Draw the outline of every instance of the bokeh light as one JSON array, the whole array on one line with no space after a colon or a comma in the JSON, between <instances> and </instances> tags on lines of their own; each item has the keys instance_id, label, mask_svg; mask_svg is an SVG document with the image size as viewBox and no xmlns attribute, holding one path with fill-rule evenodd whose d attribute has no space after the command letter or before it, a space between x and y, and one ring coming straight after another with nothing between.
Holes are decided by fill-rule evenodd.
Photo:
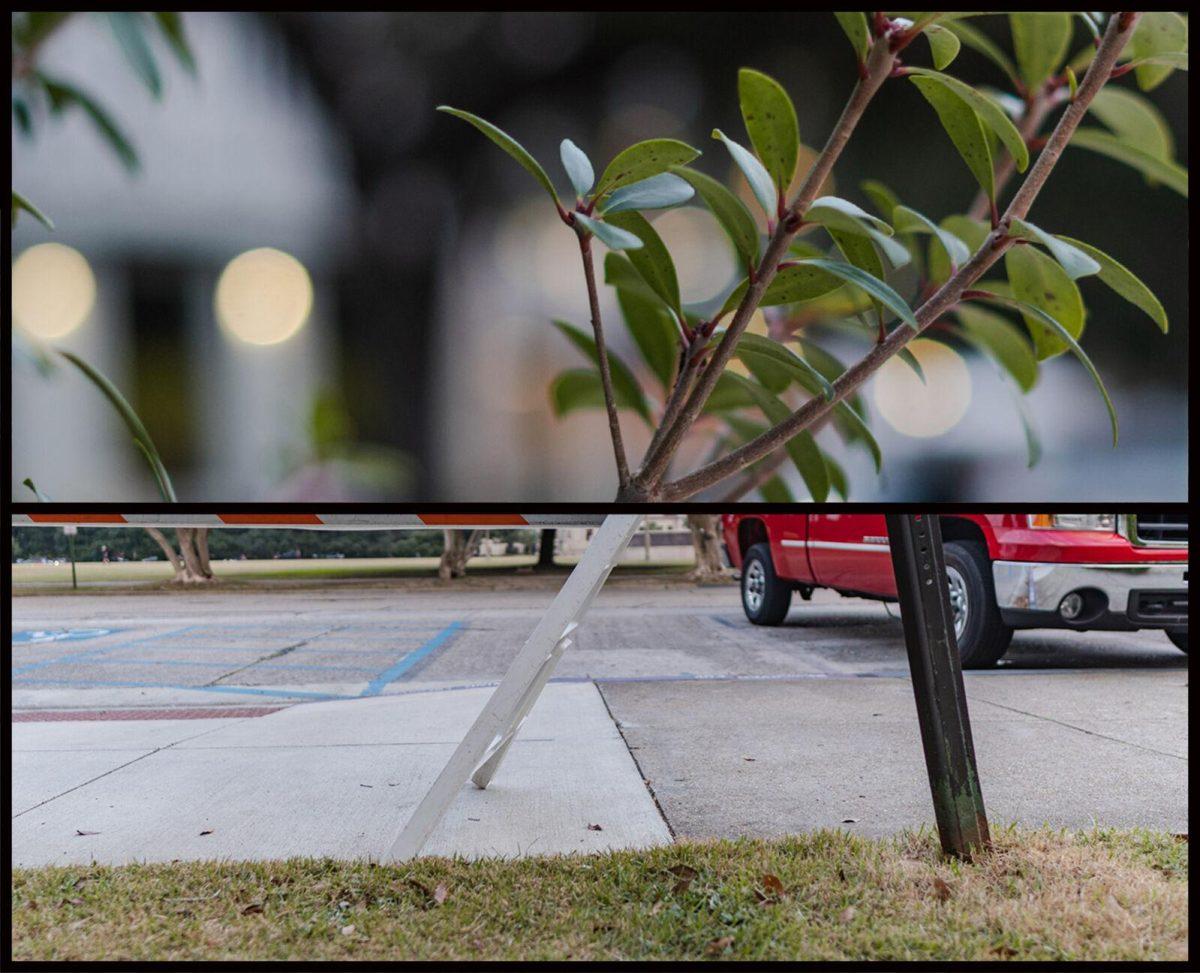
<instances>
[{"instance_id":1,"label":"bokeh light","mask_svg":"<svg viewBox=\"0 0 1200 973\"><path fill-rule=\"evenodd\" d=\"M962 419L971 401L972 387L969 371L963 359L947 345L929 339L917 338L907 346L921 366L925 377L924 383L910 365L897 357L890 358L878 371L873 382L874 401L880 414L888 424L903 435L918 438L935 437L948 432Z\"/></svg>"},{"instance_id":2,"label":"bokeh light","mask_svg":"<svg viewBox=\"0 0 1200 973\"><path fill-rule=\"evenodd\" d=\"M14 325L31 336L45 340L61 338L76 330L87 320L96 299L96 280L87 260L73 248L57 243L42 243L26 249L12 265L12 309Z\"/></svg>"},{"instance_id":3,"label":"bokeh light","mask_svg":"<svg viewBox=\"0 0 1200 973\"><path fill-rule=\"evenodd\" d=\"M216 288L215 305L218 320L228 333L244 342L256 345L274 345L291 338L306 322L312 308L313 290L309 274L301 263L289 254L272 248L259 248L243 253L231 261L222 273Z\"/></svg>"}]
</instances>

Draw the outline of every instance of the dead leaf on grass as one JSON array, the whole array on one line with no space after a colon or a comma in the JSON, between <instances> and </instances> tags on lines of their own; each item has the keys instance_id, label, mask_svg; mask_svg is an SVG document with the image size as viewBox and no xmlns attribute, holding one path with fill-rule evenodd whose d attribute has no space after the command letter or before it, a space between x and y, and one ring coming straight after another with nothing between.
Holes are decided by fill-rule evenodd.
<instances>
[{"instance_id":1,"label":"dead leaf on grass","mask_svg":"<svg viewBox=\"0 0 1200 973\"><path fill-rule=\"evenodd\" d=\"M769 873L763 875L760 879L760 887L755 889L755 895L761 905L769 905L777 902L785 895L785 889L780 879L774 875Z\"/></svg>"},{"instance_id":2,"label":"dead leaf on grass","mask_svg":"<svg viewBox=\"0 0 1200 973\"><path fill-rule=\"evenodd\" d=\"M932 885L934 894L939 901L944 902L950 899L952 895L952 889L950 885L940 877L935 876L932 881Z\"/></svg>"},{"instance_id":3,"label":"dead leaf on grass","mask_svg":"<svg viewBox=\"0 0 1200 973\"><path fill-rule=\"evenodd\" d=\"M707 955L714 956L722 954L731 948L735 941L733 936L723 936L709 942L705 951Z\"/></svg>"},{"instance_id":4,"label":"dead leaf on grass","mask_svg":"<svg viewBox=\"0 0 1200 973\"><path fill-rule=\"evenodd\" d=\"M847 906L838 916L838 921L844 924L850 923L854 918L856 914L856 909L852 906Z\"/></svg>"},{"instance_id":5,"label":"dead leaf on grass","mask_svg":"<svg viewBox=\"0 0 1200 973\"><path fill-rule=\"evenodd\" d=\"M349 936L353 934L356 929L356 925L348 925L340 928L341 935L345 936Z\"/></svg>"},{"instance_id":6,"label":"dead leaf on grass","mask_svg":"<svg viewBox=\"0 0 1200 973\"><path fill-rule=\"evenodd\" d=\"M242 915L260 914L264 912L264 906L260 903L250 903L241 910Z\"/></svg>"},{"instance_id":7,"label":"dead leaf on grass","mask_svg":"<svg viewBox=\"0 0 1200 973\"><path fill-rule=\"evenodd\" d=\"M668 872L676 877L677 881L673 888L673 893L678 894L687 891L691 884L698 875L698 871L688 865L678 865L668 868Z\"/></svg>"},{"instance_id":8,"label":"dead leaf on grass","mask_svg":"<svg viewBox=\"0 0 1200 973\"><path fill-rule=\"evenodd\" d=\"M448 888L445 883L439 883L436 887L432 897L439 906L445 903L448 897Z\"/></svg>"}]
</instances>

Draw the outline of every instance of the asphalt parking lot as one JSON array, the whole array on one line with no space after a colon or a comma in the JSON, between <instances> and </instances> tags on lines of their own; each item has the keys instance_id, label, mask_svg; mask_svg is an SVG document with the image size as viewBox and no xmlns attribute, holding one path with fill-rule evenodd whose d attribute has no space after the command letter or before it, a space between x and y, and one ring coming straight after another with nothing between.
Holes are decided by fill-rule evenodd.
<instances>
[{"instance_id":1,"label":"asphalt parking lot","mask_svg":"<svg viewBox=\"0 0 1200 973\"><path fill-rule=\"evenodd\" d=\"M268 846L233 838L221 854L369 853L400 809L414 801L554 595L550 584L514 590L347 585L273 590L24 595L13 598L14 783L26 784L24 806L14 806L14 839L27 862L91 856L170 858L180 854L163 822L138 832L166 836L152 849L126 838L105 853L73 832L115 830L128 811L115 796L175 779L196 795L225 793L224 805L250 809L282 805L287 788L320 786L319 762L353 741L331 727L360 726L364 741L389 748L389 767L408 754L407 798L364 776L355 797L372 805L378 828L355 831L359 844L328 844L328 828L304 845L304 828L288 820L297 845L271 846L282 825L256 831ZM571 766L574 815L614 814L613 780L626 798L618 824L603 832L603 843L648 844L678 836L767 835L827 825L878 835L932 820L899 619L885 606L824 593L796 606L782 628L754 628L743 617L736 587L622 580L603 591L581 628L510 767L482 799L513 834L461 837L482 812L461 819L439 848L476 853L524 847L531 813L541 812L540 850L587 850L597 837L550 833L565 812L547 805L544 792L565 778L544 768ZM1187 829L1187 659L1160 633L1019 632L1002 666L966 677L985 799L995 820L1082 826L1093 823ZM269 795L245 756L247 741L263 735L284 741L297 762ZM539 773L542 793L504 799L504 786L518 787L521 766L527 783ZM177 802L138 804L172 820ZM586 770L592 763L609 768L604 780Z\"/></svg>"}]
</instances>

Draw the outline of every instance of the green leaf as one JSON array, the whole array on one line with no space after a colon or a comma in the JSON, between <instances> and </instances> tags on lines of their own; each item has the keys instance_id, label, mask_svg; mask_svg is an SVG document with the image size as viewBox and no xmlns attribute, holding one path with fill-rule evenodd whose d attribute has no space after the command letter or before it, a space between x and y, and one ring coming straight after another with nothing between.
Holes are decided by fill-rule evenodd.
<instances>
[{"instance_id":1,"label":"green leaf","mask_svg":"<svg viewBox=\"0 0 1200 973\"><path fill-rule=\"evenodd\" d=\"M952 274L954 268L967 262L970 258L972 251L962 239L938 225L913 209L903 206L897 206L892 214L896 232L921 233L928 233L934 236L948 260Z\"/></svg>"},{"instance_id":2,"label":"green leaf","mask_svg":"<svg viewBox=\"0 0 1200 973\"><path fill-rule=\"evenodd\" d=\"M1026 443L1027 455L1027 468L1031 469L1035 467L1042 457L1042 449L1040 441L1022 398L1014 393L1013 395L1017 412L1022 425Z\"/></svg>"},{"instance_id":3,"label":"green leaf","mask_svg":"<svg viewBox=\"0 0 1200 973\"><path fill-rule=\"evenodd\" d=\"M642 248L643 243L637 236L607 222L589 218L580 213L572 213L574 221L599 239L611 250L620 250L635 251Z\"/></svg>"},{"instance_id":4,"label":"green leaf","mask_svg":"<svg viewBox=\"0 0 1200 973\"><path fill-rule=\"evenodd\" d=\"M947 87L924 77L913 75L909 77L934 108L944 129L989 199L995 200L994 164L989 144L979 117L966 102Z\"/></svg>"},{"instance_id":5,"label":"green leaf","mask_svg":"<svg viewBox=\"0 0 1200 973\"><path fill-rule=\"evenodd\" d=\"M884 219L889 222L893 222L893 211L900 203L898 196L885 184L876 180L866 180L860 184L860 188L867 194L873 205Z\"/></svg>"},{"instance_id":6,"label":"green leaf","mask_svg":"<svg viewBox=\"0 0 1200 973\"><path fill-rule=\"evenodd\" d=\"M929 25L923 32L927 39L930 47L935 69L942 70L949 66L955 59L960 51L961 43L959 37L944 26L936 25Z\"/></svg>"},{"instance_id":7,"label":"green leaf","mask_svg":"<svg viewBox=\"0 0 1200 973\"><path fill-rule=\"evenodd\" d=\"M36 206L21 194L12 189L12 200L11 227L16 226L19 211L25 211L41 223L49 230L54 230L53 222Z\"/></svg>"},{"instance_id":8,"label":"green leaf","mask_svg":"<svg viewBox=\"0 0 1200 973\"><path fill-rule=\"evenodd\" d=\"M892 235L892 227L885 221L868 213L850 201L835 196L825 196L814 200L802 217L806 223L816 223L853 232L862 233L864 227L871 227L888 236Z\"/></svg>"},{"instance_id":9,"label":"green leaf","mask_svg":"<svg viewBox=\"0 0 1200 973\"><path fill-rule=\"evenodd\" d=\"M546 190L557 205L558 201L557 195L549 176L537 161L521 144L495 125L471 113L442 104L437 110L453 115L471 124L523 166Z\"/></svg>"},{"instance_id":10,"label":"green leaf","mask_svg":"<svg viewBox=\"0 0 1200 973\"><path fill-rule=\"evenodd\" d=\"M1014 246L1005 253L1005 267L1014 298L1024 304L1033 306L1055 319L1058 328L1065 329L1074 339L1082 335L1085 321L1085 311L1080 293L1074 282L1054 259L1030 246ZM1024 315L1033 339L1038 360L1044 360L1064 352L1068 347L1057 335L1057 328L1048 330L1040 325L1040 316Z\"/></svg>"},{"instance_id":11,"label":"green leaf","mask_svg":"<svg viewBox=\"0 0 1200 973\"><path fill-rule=\"evenodd\" d=\"M593 166L588 156L569 139L563 139L560 145L560 159L578 199L584 199L592 188L595 179Z\"/></svg>"},{"instance_id":12,"label":"green leaf","mask_svg":"<svg viewBox=\"0 0 1200 973\"><path fill-rule=\"evenodd\" d=\"M953 235L964 242L973 254L985 243L990 231L989 225L983 221L978 221L961 214L955 214L942 219L939 224L942 230ZM940 245L936 247L931 246L928 275L933 283L943 283L951 274L948 258Z\"/></svg>"},{"instance_id":13,"label":"green leaf","mask_svg":"<svg viewBox=\"0 0 1200 973\"><path fill-rule=\"evenodd\" d=\"M1018 170L1022 172L1027 168L1029 160L1028 148L1015 125L997 102L956 78L939 72L923 68L915 67L910 69L913 82L919 77L932 80L955 95L976 113L982 124L996 135L1008 150L1015 162Z\"/></svg>"},{"instance_id":14,"label":"green leaf","mask_svg":"<svg viewBox=\"0 0 1200 973\"><path fill-rule=\"evenodd\" d=\"M961 20L949 20L944 23L944 27L956 35L961 43L992 61L1014 82L1020 79L1017 68L1007 54L986 35L972 25Z\"/></svg>"},{"instance_id":15,"label":"green leaf","mask_svg":"<svg viewBox=\"0 0 1200 973\"><path fill-rule=\"evenodd\" d=\"M676 325L655 295L648 298L632 290L618 289L617 300L625 323L643 359L659 380L664 390L670 388L679 358L679 348Z\"/></svg>"},{"instance_id":16,"label":"green leaf","mask_svg":"<svg viewBox=\"0 0 1200 973\"><path fill-rule=\"evenodd\" d=\"M1029 342L1018 328L1002 316L975 304L962 303L953 309L962 327L962 336L987 354L1012 377L1022 392L1029 392L1037 382L1039 366Z\"/></svg>"},{"instance_id":17,"label":"green leaf","mask_svg":"<svg viewBox=\"0 0 1200 973\"><path fill-rule=\"evenodd\" d=\"M1022 12L1009 14L1015 54L1021 77L1027 89L1032 92L1055 73L1066 57L1071 39L1073 27L1071 15L1065 12Z\"/></svg>"},{"instance_id":18,"label":"green leaf","mask_svg":"<svg viewBox=\"0 0 1200 973\"><path fill-rule=\"evenodd\" d=\"M698 150L680 141L672 139L653 139L637 143L618 153L605 169L598 182L595 197L598 198L618 188L638 182L660 173L668 172L673 166L685 165L700 154Z\"/></svg>"},{"instance_id":19,"label":"green leaf","mask_svg":"<svg viewBox=\"0 0 1200 973\"><path fill-rule=\"evenodd\" d=\"M1064 345L1068 347L1089 373L1102 396L1110 419L1114 448L1117 444L1119 432L1116 411L1108 392L1099 374L1094 365L1070 332L1056 319L1040 307L1018 299L1011 299L997 296L986 299L990 302L1017 308L1027 317L1032 315L1047 329L1055 334Z\"/></svg>"},{"instance_id":20,"label":"green leaf","mask_svg":"<svg viewBox=\"0 0 1200 973\"><path fill-rule=\"evenodd\" d=\"M1060 239L1081 250L1097 262L1100 267L1098 277L1120 296L1147 314L1158 326L1164 334L1168 332L1169 324L1165 310L1151 290L1135 275L1124 266L1109 255L1090 245L1061 235Z\"/></svg>"},{"instance_id":21,"label":"green leaf","mask_svg":"<svg viewBox=\"0 0 1200 973\"><path fill-rule=\"evenodd\" d=\"M1177 12L1144 12L1129 42L1129 50L1135 62L1140 62L1135 69L1138 86L1145 91L1151 90L1166 80L1174 68L1169 59L1164 63L1155 63L1151 60L1166 54L1186 53L1188 42L1188 21ZM1186 68L1186 56L1182 66Z\"/></svg>"},{"instance_id":22,"label":"green leaf","mask_svg":"<svg viewBox=\"0 0 1200 973\"><path fill-rule=\"evenodd\" d=\"M606 219L612 225L636 237L641 242L642 248L627 252L630 262L651 288L677 315L682 321L683 313L676 270L668 250L660 237L647 220L637 212L630 211L612 215Z\"/></svg>"},{"instance_id":23,"label":"green leaf","mask_svg":"<svg viewBox=\"0 0 1200 973\"><path fill-rule=\"evenodd\" d=\"M52 502L49 496L42 493L37 487L32 479L28 477L21 481L25 487L33 493L38 502Z\"/></svg>"},{"instance_id":24,"label":"green leaf","mask_svg":"<svg viewBox=\"0 0 1200 973\"><path fill-rule=\"evenodd\" d=\"M863 12L834 12L835 16L854 49L857 60L860 64L865 62L868 55L870 44L870 38L867 19Z\"/></svg>"},{"instance_id":25,"label":"green leaf","mask_svg":"<svg viewBox=\"0 0 1200 973\"><path fill-rule=\"evenodd\" d=\"M840 277L844 280L862 289L896 314L907 324L916 330L918 326L914 313L905 300L896 291L883 281L850 264L818 258L810 258L799 262L800 266L815 267Z\"/></svg>"},{"instance_id":26,"label":"green leaf","mask_svg":"<svg viewBox=\"0 0 1200 973\"><path fill-rule=\"evenodd\" d=\"M615 398L618 404L635 410L648 424L652 424L650 411L638 382L629 367L610 349L606 349ZM594 338L580 329L567 322L555 319L553 323L574 345L598 367L599 363L599 356Z\"/></svg>"},{"instance_id":27,"label":"green leaf","mask_svg":"<svg viewBox=\"0 0 1200 973\"><path fill-rule=\"evenodd\" d=\"M1098 129L1080 127L1067 145L1088 149L1100 153L1134 168L1153 181L1159 182L1186 198L1188 197L1188 170L1176 163L1160 158L1129 145L1120 138Z\"/></svg>"},{"instance_id":28,"label":"green leaf","mask_svg":"<svg viewBox=\"0 0 1200 973\"><path fill-rule=\"evenodd\" d=\"M719 376L717 382L702 411L709 414L721 414L734 409L754 406L754 400L742 385L738 383L739 376L732 372L726 371Z\"/></svg>"},{"instance_id":29,"label":"green leaf","mask_svg":"<svg viewBox=\"0 0 1200 973\"><path fill-rule=\"evenodd\" d=\"M767 288L760 302L760 307L769 307L807 301L840 288L843 282L839 277L818 267L799 264L790 264L781 267ZM743 280L731 293L722 310L722 314L727 313L737 307L748 289L748 282Z\"/></svg>"},{"instance_id":30,"label":"green leaf","mask_svg":"<svg viewBox=\"0 0 1200 973\"><path fill-rule=\"evenodd\" d=\"M745 178L752 191L769 220L774 220L778 214L778 194L771 176L767 170L751 152L733 140L724 135L719 129L713 129L712 137L722 141Z\"/></svg>"},{"instance_id":31,"label":"green leaf","mask_svg":"<svg viewBox=\"0 0 1200 973\"><path fill-rule=\"evenodd\" d=\"M823 453L827 469L827 476L832 491L838 494L844 502L849 499L849 488L847 479L844 469L826 453Z\"/></svg>"},{"instance_id":32,"label":"green leaf","mask_svg":"<svg viewBox=\"0 0 1200 973\"><path fill-rule=\"evenodd\" d=\"M181 15L176 11L160 11L153 14L160 31L185 69L194 74L196 70L196 64L184 28Z\"/></svg>"},{"instance_id":33,"label":"green leaf","mask_svg":"<svg viewBox=\"0 0 1200 973\"><path fill-rule=\"evenodd\" d=\"M674 171L693 186L697 193L730 238L744 267L756 266L759 258L759 232L753 217L741 200L715 179L688 167L677 167Z\"/></svg>"},{"instance_id":34,"label":"green leaf","mask_svg":"<svg viewBox=\"0 0 1200 973\"><path fill-rule=\"evenodd\" d=\"M818 503L825 502L829 488L828 471L821 453L810 433L803 431L787 441L785 448L804 481L813 500ZM789 418L793 410L760 385L733 373L725 373L744 389L773 426Z\"/></svg>"},{"instance_id":35,"label":"green leaf","mask_svg":"<svg viewBox=\"0 0 1200 973\"><path fill-rule=\"evenodd\" d=\"M687 202L695 196L695 191L689 183L674 173L661 173L647 179L619 189L608 196L600 210L605 216L629 210L654 210L670 208Z\"/></svg>"},{"instance_id":36,"label":"green leaf","mask_svg":"<svg viewBox=\"0 0 1200 973\"><path fill-rule=\"evenodd\" d=\"M739 102L744 123L752 145L772 178L780 194L786 193L795 172L799 149L799 135L797 118L792 101L781 85L765 74L749 68L742 68L738 75Z\"/></svg>"},{"instance_id":37,"label":"green leaf","mask_svg":"<svg viewBox=\"0 0 1200 973\"><path fill-rule=\"evenodd\" d=\"M797 380L805 389L811 389L814 382L819 387L821 395L828 401L833 400L833 387L818 370L803 359L799 357L783 345L765 336L744 332L738 341L734 354L749 367L754 360L767 360L779 367L788 374L789 380Z\"/></svg>"},{"instance_id":38,"label":"green leaf","mask_svg":"<svg viewBox=\"0 0 1200 973\"><path fill-rule=\"evenodd\" d=\"M51 111L56 114L72 106L78 107L85 113L128 170L135 171L138 167L137 155L126 137L107 113L92 99L81 90L67 83L50 77L41 72L36 75L49 99Z\"/></svg>"},{"instance_id":39,"label":"green leaf","mask_svg":"<svg viewBox=\"0 0 1200 973\"><path fill-rule=\"evenodd\" d=\"M760 485L758 491L763 501L770 503L795 503L794 496L784 481L778 476L774 476Z\"/></svg>"},{"instance_id":40,"label":"green leaf","mask_svg":"<svg viewBox=\"0 0 1200 973\"><path fill-rule=\"evenodd\" d=\"M155 98L161 97L162 88L161 77L142 29L142 14L138 12L111 12L106 15L112 30L125 57L138 76Z\"/></svg>"},{"instance_id":41,"label":"green leaf","mask_svg":"<svg viewBox=\"0 0 1200 973\"><path fill-rule=\"evenodd\" d=\"M172 483L158 452L144 425L132 407L108 378L71 352L57 348L58 354L76 367L87 378L91 381L108 400L124 423L150 466L163 500L171 503L178 502Z\"/></svg>"},{"instance_id":42,"label":"green leaf","mask_svg":"<svg viewBox=\"0 0 1200 973\"><path fill-rule=\"evenodd\" d=\"M625 255L611 251L604 257L605 283L622 291L632 293L672 310L671 306L650 286Z\"/></svg>"},{"instance_id":43,"label":"green leaf","mask_svg":"<svg viewBox=\"0 0 1200 973\"><path fill-rule=\"evenodd\" d=\"M1129 89L1107 84L1093 98L1089 111L1097 117L1123 141L1137 150L1167 161L1172 160L1174 155L1174 141L1170 127L1161 112L1145 97Z\"/></svg>"},{"instance_id":44,"label":"green leaf","mask_svg":"<svg viewBox=\"0 0 1200 973\"><path fill-rule=\"evenodd\" d=\"M1045 246L1072 280L1100 273L1100 264L1086 253L1074 246L1026 221L1014 218L1011 222L1010 232L1018 237L1038 242Z\"/></svg>"}]
</instances>

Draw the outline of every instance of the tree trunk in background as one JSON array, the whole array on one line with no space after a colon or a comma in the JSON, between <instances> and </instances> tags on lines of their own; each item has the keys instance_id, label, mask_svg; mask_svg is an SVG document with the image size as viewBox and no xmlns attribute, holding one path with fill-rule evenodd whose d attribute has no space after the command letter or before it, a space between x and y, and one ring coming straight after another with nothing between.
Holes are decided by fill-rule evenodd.
<instances>
[{"instance_id":1,"label":"tree trunk in background","mask_svg":"<svg viewBox=\"0 0 1200 973\"><path fill-rule=\"evenodd\" d=\"M444 530L444 548L438 568L438 575L441 580L445 581L464 576L466 572L466 566L474 550L480 531L454 530Z\"/></svg>"},{"instance_id":2,"label":"tree trunk in background","mask_svg":"<svg viewBox=\"0 0 1200 973\"><path fill-rule=\"evenodd\" d=\"M147 533L155 540L173 567L174 573L171 583L183 584L216 582L210 565L207 541L208 528L183 528L175 530L179 546L178 552L162 532L155 528L146 528Z\"/></svg>"},{"instance_id":3,"label":"tree trunk in background","mask_svg":"<svg viewBox=\"0 0 1200 973\"><path fill-rule=\"evenodd\" d=\"M725 571L722 564L718 519L717 515L688 515L687 521L691 534L695 557L695 566L690 577L697 581L711 581L725 577Z\"/></svg>"},{"instance_id":4,"label":"tree trunk in background","mask_svg":"<svg viewBox=\"0 0 1200 973\"><path fill-rule=\"evenodd\" d=\"M535 570L551 569L554 567L554 551L556 540L556 529L542 529L540 536L538 555Z\"/></svg>"}]
</instances>

